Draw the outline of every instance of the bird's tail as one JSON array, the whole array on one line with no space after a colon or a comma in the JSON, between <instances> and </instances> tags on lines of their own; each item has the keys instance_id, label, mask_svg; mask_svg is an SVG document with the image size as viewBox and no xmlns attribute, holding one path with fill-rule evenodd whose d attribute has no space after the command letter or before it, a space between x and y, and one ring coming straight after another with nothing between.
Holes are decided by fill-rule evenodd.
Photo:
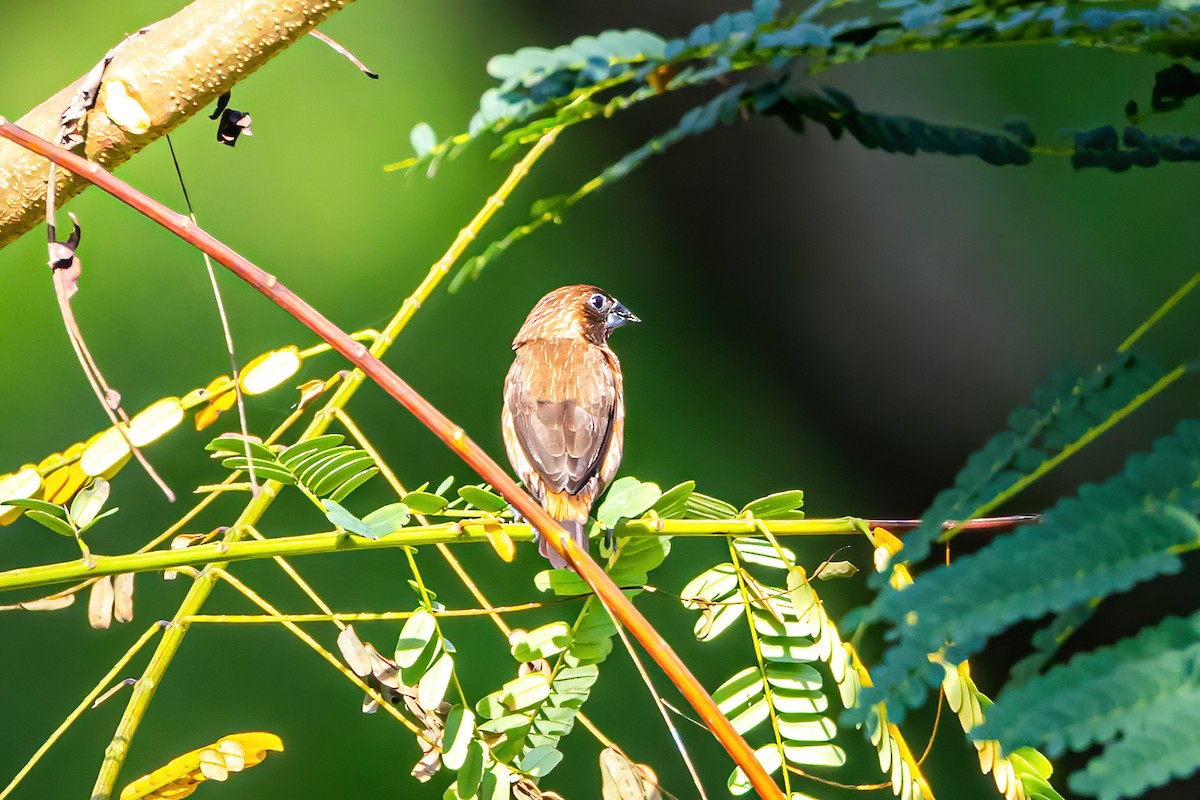
<instances>
[{"instance_id":1,"label":"bird's tail","mask_svg":"<svg viewBox=\"0 0 1200 800\"><path fill-rule=\"evenodd\" d=\"M566 533L581 550L587 551L588 547L587 535L584 522L565 520L559 522ZM562 568L567 566L567 562L553 547L548 540L546 534L541 533L539 537L539 553L548 559L554 568Z\"/></svg>"}]
</instances>

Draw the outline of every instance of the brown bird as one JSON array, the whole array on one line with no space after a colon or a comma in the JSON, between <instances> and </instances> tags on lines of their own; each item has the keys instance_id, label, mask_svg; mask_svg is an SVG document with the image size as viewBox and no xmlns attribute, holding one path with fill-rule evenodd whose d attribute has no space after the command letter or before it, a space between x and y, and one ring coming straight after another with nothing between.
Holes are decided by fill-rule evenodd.
<instances>
[{"instance_id":1,"label":"brown bird","mask_svg":"<svg viewBox=\"0 0 1200 800\"><path fill-rule=\"evenodd\" d=\"M586 523L593 503L616 474L623 452L624 415L623 380L619 361L606 342L613 329L639 319L611 296L594 286L572 285L549 292L533 308L512 343L516 356L505 382L501 429L508 458L520 478L550 516L559 521L579 548L587 550ZM542 534L538 550L557 568L567 564Z\"/></svg>"}]
</instances>

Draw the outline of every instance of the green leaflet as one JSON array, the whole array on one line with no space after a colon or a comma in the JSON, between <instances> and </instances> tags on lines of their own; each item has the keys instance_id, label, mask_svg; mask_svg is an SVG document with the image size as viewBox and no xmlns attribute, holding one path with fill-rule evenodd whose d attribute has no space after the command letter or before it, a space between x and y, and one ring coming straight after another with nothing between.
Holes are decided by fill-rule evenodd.
<instances>
[{"instance_id":1,"label":"green leaflet","mask_svg":"<svg viewBox=\"0 0 1200 800\"><path fill-rule=\"evenodd\" d=\"M281 449L268 447L260 442L249 441L250 463L245 456L247 441L237 434L227 434L213 439L206 447L227 469L246 471L252 461L258 480L268 479L287 484L298 484L315 497L327 498L337 504L378 472L373 458L363 450L342 443L345 437L335 434L322 435ZM352 532L375 536L364 528Z\"/></svg>"},{"instance_id":2,"label":"green leaflet","mask_svg":"<svg viewBox=\"0 0 1200 800\"><path fill-rule=\"evenodd\" d=\"M784 760L796 767L840 765L845 762L845 752L831 741L836 734L836 724L824 713L828 707L822 674L812 665L829 662L838 690L851 701L858 693L858 674L846 667L846 654L835 631L821 623L811 602L798 611L785 589L760 582L739 567L743 560L773 569L794 570L795 556L789 549L777 549L766 539L742 537L729 543L736 559L707 570L688 583L681 593L684 607L701 611L696 627L697 639L707 642L739 620L748 621L758 635L754 639L766 670L754 665L740 670L714 690L713 698L738 731L753 738L782 741L782 753L778 744L763 745L755 753L770 773L778 770ZM799 493L782 493L751 503L763 512L788 513L799 503ZM730 791L737 796L752 790L742 770L736 768L727 781Z\"/></svg>"},{"instance_id":3,"label":"green leaflet","mask_svg":"<svg viewBox=\"0 0 1200 800\"><path fill-rule=\"evenodd\" d=\"M1187 618L1170 618L1114 645L1083 654L1019 686L1007 689L990 709L978 735L998 738L1005 746L1023 741L1043 744L1052 753L1104 745L1103 751L1067 781L1074 791L1108 800L1138 795L1173 778L1187 777L1200 767L1200 684L1194 667L1200 657L1200 612Z\"/></svg>"},{"instance_id":4,"label":"green leaflet","mask_svg":"<svg viewBox=\"0 0 1200 800\"><path fill-rule=\"evenodd\" d=\"M555 768L563 756L557 748L559 740L573 729L576 717L599 676L599 665L612 650L612 640L617 627L595 597L589 595L573 626L555 622L516 636L512 644L514 658L531 661L560 653L551 673L534 672L510 682L475 705L481 720L478 729L491 733L504 733L506 738L490 748L497 761L512 763L524 771L544 775ZM669 551L669 540L662 537L636 537L625 540L606 571L619 586L634 586L646 583L648 572L661 564ZM587 594L591 591L570 570L546 570L534 580L539 589L562 594ZM648 507L660 495L655 486L652 494L640 491L635 482L625 484L625 496L638 498L636 505ZM626 589L627 597L640 593L641 589Z\"/></svg>"},{"instance_id":5,"label":"green leaflet","mask_svg":"<svg viewBox=\"0 0 1200 800\"><path fill-rule=\"evenodd\" d=\"M1200 692L1192 692L1179 700L1172 708L1154 719L1152 727L1129 731L1123 739L1107 747L1102 755L1090 761L1084 771L1075 773L1069 779L1070 788L1082 794L1095 795L1104 800L1137 796L1174 778L1184 778L1195 773L1200 764Z\"/></svg>"},{"instance_id":6,"label":"green leaflet","mask_svg":"<svg viewBox=\"0 0 1200 800\"><path fill-rule=\"evenodd\" d=\"M904 706L914 707L923 700L927 686L941 681L940 669L925 657L952 641L943 656L954 664L979 651L987 639L1019 621L1065 610L1089 600L1126 590L1138 582L1178 570L1181 562L1172 549L1200 541L1200 523L1195 516L1200 503L1200 421L1184 421L1173 434L1157 441L1152 452L1130 458L1121 474L1100 485L1084 485L1077 496L1058 502L1038 525L1022 527L1010 535L999 537L982 550L931 570L904 591L883 590L872 608L873 617L895 624L898 638L874 674L877 685L868 691L868 703L890 698L893 717L901 718Z\"/></svg>"},{"instance_id":7,"label":"green leaflet","mask_svg":"<svg viewBox=\"0 0 1200 800\"><path fill-rule=\"evenodd\" d=\"M1146 399L1147 393L1164 385L1164 370L1127 352L1083 376L1059 371L1033 393L1031 405L1014 411L1009 417L1009 429L993 437L981 449L971 455L955 479L955 486L940 493L923 516L920 528L904 537L904 558L913 564L924 560L934 542L943 535L943 522L950 520L964 520L987 513L1001 497L1007 497L1034 473L1043 471ZM882 575L875 575L873 584L880 587L884 582Z\"/></svg>"},{"instance_id":8,"label":"green leaflet","mask_svg":"<svg viewBox=\"0 0 1200 800\"><path fill-rule=\"evenodd\" d=\"M1200 678L1194 668L1200 661L1200 612L1188 618L1170 618L1114 645L1079 655L1070 661L1001 694L997 703L989 709L986 722L978 731L979 737L997 739L1008 748L1043 744L1052 756L1066 749L1079 750L1146 728L1154 728L1169 720L1177 707L1200 703Z\"/></svg>"}]
</instances>

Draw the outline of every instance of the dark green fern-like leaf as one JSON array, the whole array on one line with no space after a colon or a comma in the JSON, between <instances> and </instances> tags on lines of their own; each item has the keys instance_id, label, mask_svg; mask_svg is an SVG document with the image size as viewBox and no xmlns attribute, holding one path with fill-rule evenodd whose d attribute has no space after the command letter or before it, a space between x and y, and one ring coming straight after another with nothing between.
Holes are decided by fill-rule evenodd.
<instances>
[{"instance_id":1,"label":"dark green fern-like leaf","mask_svg":"<svg viewBox=\"0 0 1200 800\"><path fill-rule=\"evenodd\" d=\"M1061 459L1097 431L1112 424L1121 415L1147 399L1148 393L1162 388L1164 376L1162 369L1127 352L1086 375L1058 372L1034 392L1031 404L1009 415L1009 429L993 437L980 450L971 455L955 479L955 486L939 494L923 517L921 527L905 537L903 557L914 564L924 559L935 541L944 534L944 522L966 520L990 511L1000 497L1008 498L1021 481ZM883 580L877 575L873 583L882 586Z\"/></svg>"},{"instance_id":2,"label":"dark green fern-like leaf","mask_svg":"<svg viewBox=\"0 0 1200 800\"><path fill-rule=\"evenodd\" d=\"M884 589L870 611L872 618L892 623L895 642L874 674L877 685L867 692L866 703L898 700L910 708L923 702L928 687L940 681L940 669L932 667L926 655L940 651L947 663L956 663L981 650L987 639L1019 621L1063 611L1088 600L1127 590L1137 583L1181 568L1175 549L1200 543L1200 421L1185 421L1174 434L1157 442L1152 453L1131 457L1121 474L1100 485L1084 485L1077 496L1060 501L1037 525L1026 526L996 540L983 550L931 570L905 590ZM889 705L897 719L903 712L900 702Z\"/></svg>"},{"instance_id":3,"label":"dark green fern-like leaf","mask_svg":"<svg viewBox=\"0 0 1200 800\"><path fill-rule=\"evenodd\" d=\"M1068 781L1072 789L1081 794L1098 796L1102 800L1114 800L1141 795L1149 788L1163 785L1173 779L1189 777L1200 768L1200 692L1194 690L1176 699L1169 709L1164 709L1149 725L1127 732L1122 739L1112 744L1099 756L1091 760L1084 771L1074 773Z\"/></svg>"},{"instance_id":4,"label":"dark green fern-like leaf","mask_svg":"<svg viewBox=\"0 0 1200 800\"><path fill-rule=\"evenodd\" d=\"M1022 685L1006 689L989 711L985 723L977 731L978 737L999 739L1007 748L1043 744L1052 756L1066 749L1081 750L1143 728L1153 728L1171 718L1176 707L1200 701L1200 613L1188 618L1170 618L1114 645L1081 655Z\"/></svg>"},{"instance_id":5,"label":"dark green fern-like leaf","mask_svg":"<svg viewBox=\"0 0 1200 800\"><path fill-rule=\"evenodd\" d=\"M1071 776L1069 783L1075 791L1108 800L1139 795L1150 787L1194 773L1200 765L1200 615L1169 619L1113 646L1082 655L1022 685L1007 689L989 710L985 724L975 731L979 737L995 737L1007 746L1042 743L1052 755L1065 749L1082 750L1096 744L1106 745L1101 755L1089 761L1086 769Z\"/></svg>"}]
</instances>

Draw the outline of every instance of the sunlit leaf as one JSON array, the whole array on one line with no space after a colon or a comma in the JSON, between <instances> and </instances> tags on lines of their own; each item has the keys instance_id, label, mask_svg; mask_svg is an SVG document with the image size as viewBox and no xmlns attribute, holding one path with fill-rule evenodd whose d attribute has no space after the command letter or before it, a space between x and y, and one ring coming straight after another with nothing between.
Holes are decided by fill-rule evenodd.
<instances>
[{"instance_id":1,"label":"sunlit leaf","mask_svg":"<svg viewBox=\"0 0 1200 800\"><path fill-rule=\"evenodd\" d=\"M737 673L726 681L712 693L713 700L717 703L720 710L727 715L736 709L763 695L765 690L763 682L757 667L747 667Z\"/></svg>"},{"instance_id":2,"label":"sunlit leaf","mask_svg":"<svg viewBox=\"0 0 1200 800\"><path fill-rule=\"evenodd\" d=\"M599 759L602 781L602 800L659 800L661 796L657 788L653 775L646 766L633 763L613 747L606 747L600 754Z\"/></svg>"},{"instance_id":3,"label":"sunlit leaf","mask_svg":"<svg viewBox=\"0 0 1200 800\"><path fill-rule=\"evenodd\" d=\"M696 485L695 481L690 480L679 484L662 493L652 508L658 515L664 518L674 518L681 517L684 513L688 499L694 491Z\"/></svg>"},{"instance_id":4,"label":"sunlit leaf","mask_svg":"<svg viewBox=\"0 0 1200 800\"><path fill-rule=\"evenodd\" d=\"M75 497L70 506L70 517L78 529L83 530L92 524L108 499L110 494L110 485L108 481L102 478L95 478L90 485L81 490Z\"/></svg>"},{"instance_id":5,"label":"sunlit leaf","mask_svg":"<svg viewBox=\"0 0 1200 800\"><path fill-rule=\"evenodd\" d=\"M70 538L74 538L76 533L69 523L63 519L61 510L56 514L48 513L39 509L31 509L26 511L27 518L60 535Z\"/></svg>"},{"instance_id":6,"label":"sunlit leaf","mask_svg":"<svg viewBox=\"0 0 1200 800\"><path fill-rule=\"evenodd\" d=\"M413 666L427 646L436 634L436 619L426 609L418 609L413 615L406 620L396 645L395 658L396 663L402 668L407 668Z\"/></svg>"},{"instance_id":7,"label":"sunlit leaf","mask_svg":"<svg viewBox=\"0 0 1200 800\"><path fill-rule=\"evenodd\" d=\"M410 134L410 141L416 154L417 158L422 158L428 154L437 145L437 138L433 129L428 123L420 122L415 125Z\"/></svg>"},{"instance_id":8,"label":"sunlit leaf","mask_svg":"<svg viewBox=\"0 0 1200 800\"><path fill-rule=\"evenodd\" d=\"M374 539L378 538L377 534L363 521L333 500L326 499L321 502L326 510L326 517L336 526L348 532Z\"/></svg>"},{"instance_id":9,"label":"sunlit leaf","mask_svg":"<svg viewBox=\"0 0 1200 800\"><path fill-rule=\"evenodd\" d=\"M84 473L91 477L103 476L112 468L130 455L129 445L119 429L115 427L110 427L89 444L82 454L79 464Z\"/></svg>"},{"instance_id":10,"label":"sunlit leaf","mask_svg":"<svg viewBox=\"0 0 1200 800\"><path fill-rule=\"evenodd\" d=\"M769 540L753 537L739 537L734 540L734 545L739 555L744 561L766 567L778 569L786 569L795 563L796 559L793 550L781 546L778 550Z\"/></svg>"},{"instance_id":11,"label":"sunlit leaf","mask_svg":"<svg viewBox=\"0 0 1200 800\"><path fill-rule=\"evenodd\" d=\"M485 765L484 750L478 740L471 739L467 745L463 763L458 772L458 778L456 783L458 796L464 800L474 797L476 791L480 784L483 774Z\"/></svg>"},{"instance_id":12,"label":"sunlit leaf","mask_svg":"<svg viewBox=\"0 0 1200 800\"><path fill-rule=\"evenodd\" d=\"M498 513L504 511L508 506L508 502L501 496L485 489L469 485L458 488L458 495L473 507L487 513Z\"/></svg>"},{"instance_id":13,"label":"sunlit leaf","mask_svg":"<svg viewBox=\"0 0 1200 800\"><path fill-rule=\"evenodd\" d=\"M531 749L521 758L517 765L518 769L534 777L542 777L554 769L562 759L562 753L550 745L545 745Z\"/></svg>"},{"instance_id":14,"label":"sunlit leaf","mask_svg":"<svg viewBox=\"0 0 1200 800\"><path fill-rule=\"evenodd\" d=\"M255 458L248 462L243 456L233 456L223 460L221 465L232 470L249 471L249 465L253 465L256 477L259 481L266 480L273 480L288 485L296 484L296 477L284 467L272 459L266 460Z\"/></svg>"},{"instance_id":15,"label":"sunlit leaf","mask_svg":"<svg viewBox=\"0 0 1200 800\"><path fill-rule=\"evenodd\" d=\"M242 392L248 395L262 394L282 384L298 372L302 363L297 346L290 346L267 352L251 360L239 373L239 384Z\"/></svg>"},{"instance_id":16,"label":"sunlit leaf","mask_svg":"<svg viewBox=\"0 0 1200 800\"><path fill-rule=\"evenodd\" d=\"M627 476L616 481L608 491L603 502L595 514L597 518L606 528L613 528L623 518L636 518L649 510L662 495L660 488L654 483L642 482L635 478Z\"/></svg>"},{"instance_id":17,"label":"sunlit leaf","mask_svg":"<svg viewBox=\"0 0 1200 800\"><path fill-rule=\"evenodd\" d=\"M295 468L305 459L319 452L326 451L341 444L345 437L339 434L325 434L300 441L284 449L278 456L279 461L290 468Z\"/></svg>"},{"instance_id":18,"label":"sunlit leaf","mask_svg":"<svg viewBox=\"0 0 1200 800\"><path fill-rule=\"evenodd\" d=\"M791 745L785 744L784 751L788 761L794 764L805 766L841 767L846 763L846 754L840 747L831 744L811 745Z\"/></svg>"},{"instance_id":19,"label":"sunlit leaf","mask_svg":"<svg viewBox=\"0 0 1200 800\"><path fill-rule=\"evenodd\" d=\"M778 771L782 765L782 756L777 745L771 744L760 747L754 751L755 757L769 775ZM753 786L748 777L741 768L737 766L726 783L730 793L736 796L746 794L752 790Z\"/></svg>"},{"instance_id":20,"label":"sunlit leaf","mask_svg":"<svg viewBox=\"0 0 1200 800\"><path fill-rule=\"evenodd\" d=\"M769 684L773 687L794 691L804 691L819 690L823 683L820 673L810 665L799 663L767 663L766 668L766 676Z\"/></svg>"},{"instance_id":21,"label":"sunlit leaf","mask_svg":"<svg viewBox=\"0 0 1200 800\"><path fill-rule=\"evenodd\" d=\"M548 624L527 632L515 631L511 641L511 651L516 660L523 663L549 657L562 651L571 644L571 627L564 622L559 621Z\"/></svg>"},{"instance_id":22,"label":"sunlit leaf","mask_svg":"<svg viewBox=\"0 0 1200 800\"><path fill-rule=\"evenodd\" d=\"M787 518L802 517L803 514L797 513L803 504L804 494L802 490L791 490L773 494L754 500L744 506L740 513L744 514L748 513L757 519Z\"/></svg>"},{"instance_id":23,"label":"sunlit leaf","mask_svg":"<svg viewBox=\"0 0 1200 800\"><path fill-rule=\"evenodd\" d=\"M44 486L43 495L46 500L57 505L63 505L70 501L79 490L87 482L88 478L77 461L52 472L44 480ZM0 512L0 519L4 518Z\"/></svg>"},{"instance_id":24,"label":"sunlit leaf","mask_svg":"<svg viewBox=\"0 0 1200 800\"><path fill-rule=\"evenodd\" d=\"M431 493L420 491L413 491L405 495L403 499L413 513L422 514L433 514L443 510L450 504L445 497Z\"/></svg>"},{"instance_id":25,"label":"sunlit leaf","mask_svg":"<svg viewBox=\"0 0 1200 800\"><path fill-rule=\"evenodd\" d=\"M0 504L7 500L35 497L42 489L42 478L34 467L26 467L11 474L0 477ZM0 505L0 525L6 525L21 515L22 511L11 505Z\"/></svg>"},{"instance_id":26,"label":"sunlit leaf","mask_svg":"<svg viewBox=\"0 0 1200 800\"><path fill-rule=\"evenodd\" d=\"M142 447L160 438L178 426L184 418L184 410L178 397L168 397L155 402L137 414L130 420L128 433L130 441L137 447Z\"/></svg>"},{"instance_id":27,"label":"sunlit leaf","mask_svg":"<svg viewBox=\"0 0 1200 800\"><path fill-rule=\"evenodd\" d=\"M475 716L471 711L460 705L455 705L447 717L442 744L443 754L443 762L446 767L453 770L459 770L465 761L468 744L472 740L475 730Z\"/></svg>"},{"instance_id":28,"label":"sunlit leaf","mask_svg":"<svg viewBox=\"0 0 1200 800\"><path fill-rule=\"evenodd\" d=\"M244 437L239 433L226 433L215 438L205 445L204 449L211 452L213 458L226 458L230 456L244 456L249 449L250 457L266 461L276 461L276 454L270 447L263 443L260 437L252 435Z\"/></svg>"},{"instance_id":29,"label":"sunlit leaf","mask_svg":"<svg viewBox=\"0 0 1200 800\"><path fill-rule=\"evenodd\" d=\"M417 685L418 701L422 707L432 710L437 708L444 699L453 675L453 659L449 652L442 652L421 678Z\"/></svg>"},{"instance_id":30,"label":"sunlit leaf","mask_svg":"<svg viewBox=\"0 0 1200 800\"><path fill-rule=\"evenodd\" d=\"M407 525L411 518L410 510L404 502L397 502L382 507L371 512L361 519L374 534L374 539L397 531Z\"/></svg>"},{"instance_id":31,"label":"sunlit leaf","mask_svg":"<svg viewBox=\"0 0 1200 800\"><path fill-rule=\"evenodd\" d=\"M702 608L706 604L724 600L738 591L737 569L732 563L726 562L709 569L690 581L679 594L685 608L696 610Z\"/></svg>"},{"instance_id":32,"label":"sunlit leaf","mask_svg":"<svg viewBox=\"0 0 1200 800\"><path fill-rule=\"evenodd\" d=\"M540 673L531 673L508 682L500 689L500 699L504 706L513 711L521 710L542 702L550 695L550 683L546 676Z\"/></svg>"},{"instance_id":33,"label":"sunlit leaf","mask_svg":"<svg viewBox=\"0 0 1200 800\"><path fill-rule=\"evenodd\" d=\"M685 507L685 516L689 518L708 519L723 519L732 518L737 515L737 509L727 502L694 491L686 498Z\"/></svg>"},{"instance_id":34,"label":"sunlit leaf","mask_svg":"<svg viewBox=\"0 0 1200 800\"><path fill-rule=\"evenodd\" d=\"M574 571L567 569L552 569L540 571L535 577L534 582L536 588L541 592L551 591L557 596L573 596L591 594L591 587L579 577Z\"/></svg>"}]
</instances>

